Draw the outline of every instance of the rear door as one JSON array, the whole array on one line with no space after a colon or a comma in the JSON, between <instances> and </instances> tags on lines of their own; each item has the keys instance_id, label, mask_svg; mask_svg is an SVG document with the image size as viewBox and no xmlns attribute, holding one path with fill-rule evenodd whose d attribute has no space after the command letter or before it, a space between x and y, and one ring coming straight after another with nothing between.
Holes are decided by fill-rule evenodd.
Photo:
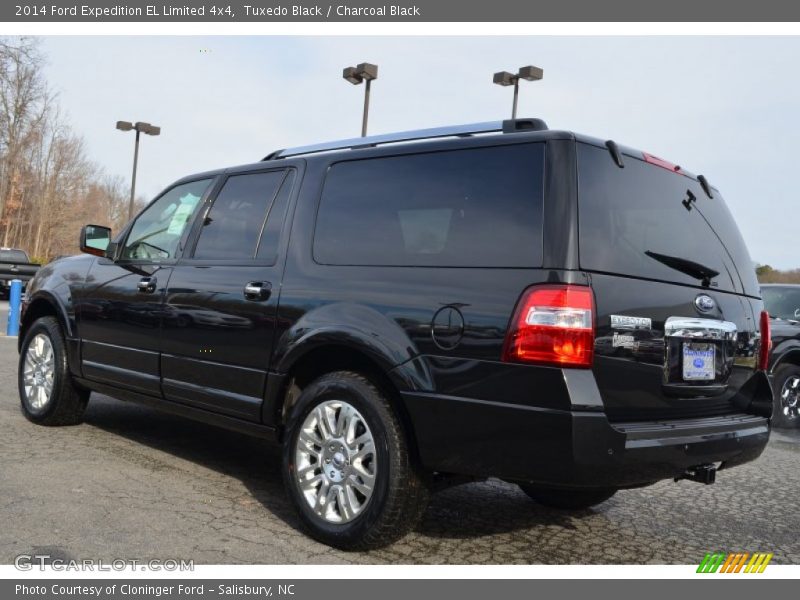
<instances>
[{"instance_id":1,"label":"rear door","mask_svg":"<svg viewBox=\"0 0 800 600\"><path fill-rule=\"evenodd\" d=\"M167 290L162 323L161 368L163 393L166 399L253 421L259 421L273 339L283 264L279 259L281 240L290 198L297 173L296 168L283 168L230 174L204 210L196 225L195 242L186 252L187 256L174 267Z\"/></svg>"},{"instance_id":2,"label":"rear door","mask_svg":"<svg viewBox=\"0 0 800 600\"><path fill-rule=\"evenodd\" d=\"M740 234L721 196L715 191L710 199L697 181L665 163L626 155L623 168L616 166L607 149L578 142L580 267L591 274L597 305L597 333L594 371L610 420L627 421L717 415L739 411L732 400L737 390L753 375L756 359L758 289L753 266Z\"/></svg>"}]
</instances>

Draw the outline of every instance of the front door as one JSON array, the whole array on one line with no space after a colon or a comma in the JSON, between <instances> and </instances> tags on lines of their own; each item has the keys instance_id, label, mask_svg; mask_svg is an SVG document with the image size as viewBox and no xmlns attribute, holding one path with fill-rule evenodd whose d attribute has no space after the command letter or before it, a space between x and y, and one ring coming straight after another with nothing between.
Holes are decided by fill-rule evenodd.
<instances>
[{"instance_id":1,"label":"front door","mask_svg":"<svg viewBox=\"0 0 800 600\"><path fill-rule=\"evenodd\" d=\"M295 174L293 169L282 168L229 175L217 194L205 207L184 258L175 265L167 287L163 318L161 370L164 397L170 400L252 421L259 421L272 347L283 263L279 260L281 236Z\"/></svg>"},{"instance_id":2,"label":"front door","mask_svg":"<svg viewBox=\"0 0 800 600\"><path fill-rule=\"evenodd\" d=\"M85 291L76 300L76 311L81 342L81 365L83 377L160 397L159 349L160 325L163 313L164 293L175 262L188 236L188 227L213 179L203 179L177 185L166 191L136 218L115 260L98 258L88 272Z\"/></svg>"}]
</instances>

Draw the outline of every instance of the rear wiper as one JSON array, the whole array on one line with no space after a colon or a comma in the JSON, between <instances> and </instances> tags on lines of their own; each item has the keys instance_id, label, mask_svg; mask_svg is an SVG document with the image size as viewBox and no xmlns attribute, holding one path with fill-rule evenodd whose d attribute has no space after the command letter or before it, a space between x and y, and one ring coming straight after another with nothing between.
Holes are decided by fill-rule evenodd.
<instances>
[{"instance_id":1,"label":"rear wiper","mask_svg":"<svg viewBox=\"0 0 800 600\"><path fill-rule=\"evenodd\" d=\"M645 254L667 266L701 281L701 285L705 287L710 286L710 280L719 275L719 272L712 269L706 266L683 258L656 253L648 250Z\"/></svg>"}]
</instances>

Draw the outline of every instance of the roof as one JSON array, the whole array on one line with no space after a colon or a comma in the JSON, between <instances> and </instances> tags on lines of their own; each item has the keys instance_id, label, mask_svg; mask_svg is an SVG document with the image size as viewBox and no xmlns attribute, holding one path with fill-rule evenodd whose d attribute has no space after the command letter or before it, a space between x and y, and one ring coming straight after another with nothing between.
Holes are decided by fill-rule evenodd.
<instances>
[{"instance_id":1,"label":"roof","mask_svg":"<svg viewBox=\"0 0 800 600\"><path fill-rule=\"evenodd\" d=\"M501 121L494 121L415 130L323 142L291 148L277 150L267 155L260 162L218 169L195 174L180 179L176 183L233 172L252 170L258 168L268 168L270 162L294 158L303 158L322 154L335 155L373 149L393 144L404 145L407 149L410 145L416 150L438 141L461 139L483 139L490 141L498 139L526 141L539 141L555 139L569 139L605 148L610 143L605 140L565 130L550 130L542 119L534 118L519 118ZM625 146L618 145L621 154L644 160L645 152ZM697 181L698 177L682 168L677 172ZM718 191L712 184L711 189Z\"/></svg>"}]
</instances>

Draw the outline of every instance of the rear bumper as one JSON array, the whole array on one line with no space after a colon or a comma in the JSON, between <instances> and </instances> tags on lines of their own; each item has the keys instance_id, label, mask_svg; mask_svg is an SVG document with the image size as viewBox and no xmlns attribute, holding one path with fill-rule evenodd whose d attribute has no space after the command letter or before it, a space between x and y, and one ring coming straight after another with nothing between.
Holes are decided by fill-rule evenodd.
<instances>
[{"instance_id":1,"label":"rear bumper","mask_svg":"<svg viewBox=\"0 0 800 600\"><path fill-rule=\"evenodd\" d=\"M632 423L610 423L603 412L598 409L563 411L429 394L410 393L402 395L412 422L422 465L432 470L480 477L493 476L509 480L526 481L561 487L632 487L682 475L688 469L702 464L722 463L722 469L755 460L767 444L770 428L768 418L743 413L708 418Z\"/></svg>"}]
</instances>

